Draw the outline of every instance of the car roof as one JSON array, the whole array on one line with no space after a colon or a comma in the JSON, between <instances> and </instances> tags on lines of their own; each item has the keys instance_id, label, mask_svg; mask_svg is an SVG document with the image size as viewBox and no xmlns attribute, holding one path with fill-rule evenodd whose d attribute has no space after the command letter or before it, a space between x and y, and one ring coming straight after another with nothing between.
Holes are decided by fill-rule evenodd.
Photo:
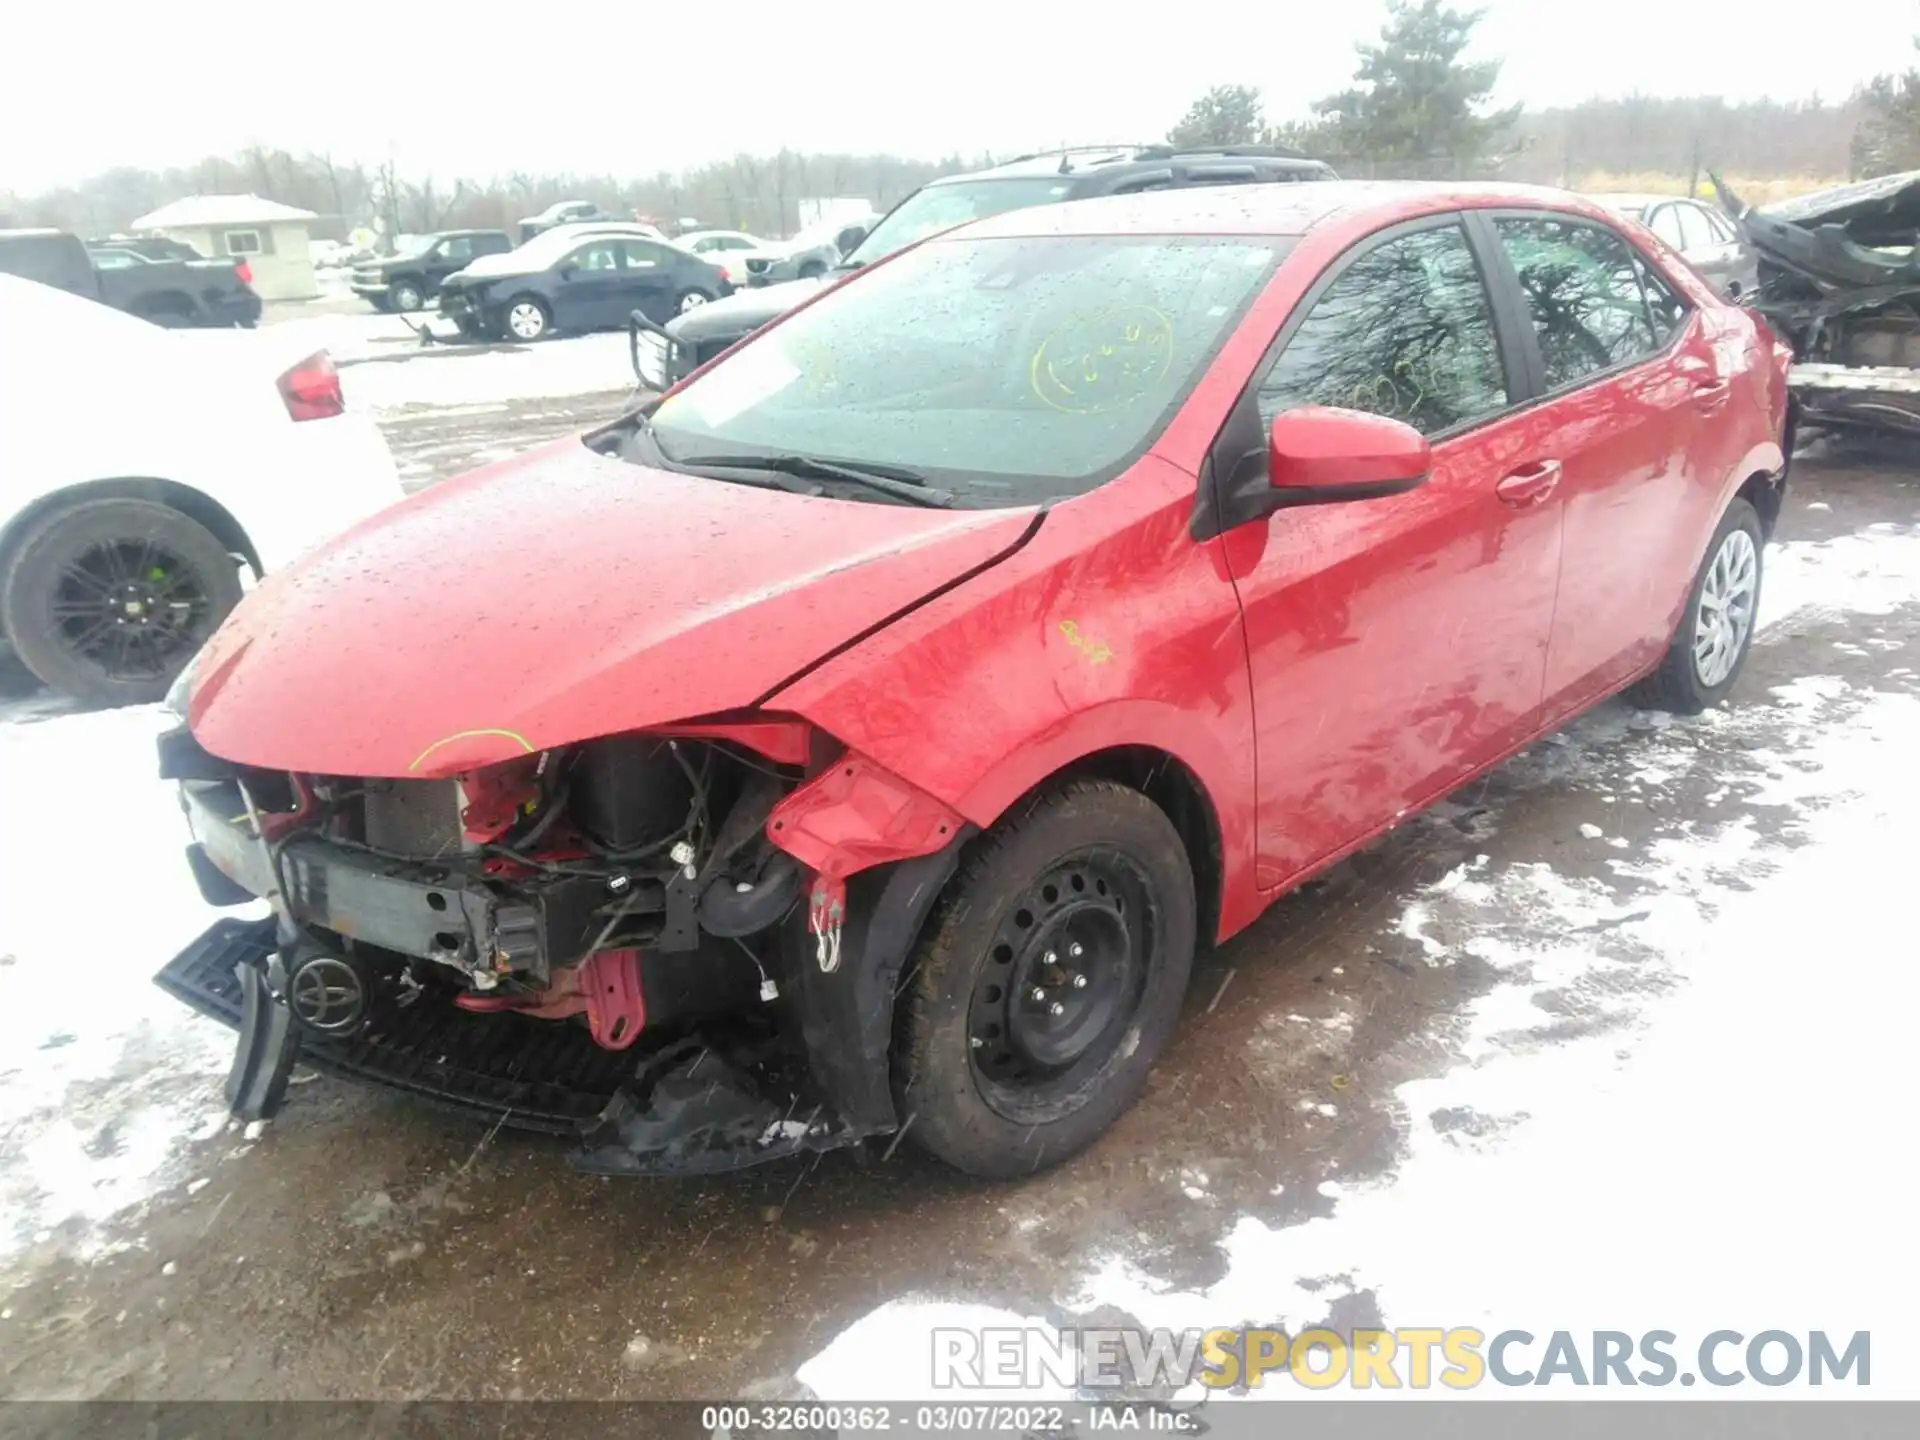
<instances>
[{"instance_id":1,"label":"car roof","mask_svg":"<svg viewBox=\"0 0 1920 1440\"><path fill-rule=\"evenodd\" d=\"M1511 205L1518 208L1552 208L1604 219L1605 211L1571 192L1545 187L1472 183L1316 181L1186 187L1119 196L1107 196L1010 211L948 232L948 237L978 238L1055 235L1158 234L1300 236L1331 220L1371 218L1383 222L1451 209Z\"/></svg>"}]
</instances>

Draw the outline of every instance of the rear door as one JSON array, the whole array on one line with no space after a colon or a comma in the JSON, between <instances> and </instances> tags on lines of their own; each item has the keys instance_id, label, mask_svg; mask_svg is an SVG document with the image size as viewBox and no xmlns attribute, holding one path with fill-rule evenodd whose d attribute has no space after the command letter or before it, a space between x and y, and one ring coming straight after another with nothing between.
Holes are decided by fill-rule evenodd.
<instances>
[{"instance_id":1,"label":"rear door","mask_svg":"<svg viewBox=\"0 0 1920 1440\"><path fill-rule=\"evenodd\" d=\"M684 255L668 246L651 241L630 239L622 243L624 268L620 306L608 323L623 326L633 310L639 310L656 323L663 323L676 313L682 276L677 263L686 260Z\"/></svg>"},{"instance_id":2,"label":"rear door","mask_svg":"<svg viewBox=\"0 0 1920 1440\"><path fill-rule=\"evenodd\" d=\"M1389 823L1523 742L1537 724L1559 558L1560 520L1529 412L1517 312L1508 293L1495 305L1484 256L1458 216L1441 216L1383 232L1343 255L1296 309L1222 434L1212 462L1216 476L1265 436L1274 416L1299 405L1328 405L1390 416L1422 430L1435 447L1432 477L1420 488L1392 498L1289 510L1226 530L1223 547L1243 608L1255 709L1260 885L1270 889Z\"/></svg>"},{"instance_id":3,"label":"rear door","mask_svg":"<svg viewBox=\"0 0 1920 1440\"><path fill-rule=\"evenodd\" d=\"M1536 210L1475 216L1499 240L1498 253L1511 268L1528 309L1530 359L1542 397L1533 422L1536 444L1560 468L1564 526L1563 561L1547 654L1545 706L1550 717L1574 711L1625 684L1664 653L1674 612L1695 562L1689 550L1733 458L1725 453L1725 426L1714 423L1732 389L1726 359L1717 353L1713 318L1692 311L1640 252L1611 227L1583 218Z\"/></svg>"}]
</instances>

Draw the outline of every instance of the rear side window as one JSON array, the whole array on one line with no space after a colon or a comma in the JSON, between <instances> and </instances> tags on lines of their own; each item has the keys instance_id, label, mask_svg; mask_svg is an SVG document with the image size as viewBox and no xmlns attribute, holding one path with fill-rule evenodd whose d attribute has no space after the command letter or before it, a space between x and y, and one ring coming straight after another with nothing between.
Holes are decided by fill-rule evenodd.
<instances>
[{"instance_id":1,"label":"rear side window","mask_svg":"<svg viewBox=\"0 0 1920 1440\"><path fill-rule=\"evenodd\" d=\"M1496 413L1509 403L1486 287L1464 233L1456 224L1411 233L1378 246L1352 262L1316 302L1258 387L1257 398L1263 425L1285 410L1311 404L1360 410L1403 421L1430 437Z\"/></svg>"},{"instance_id":2,"label":"rear side window","mask_svg":"<svg viewBox=\"0 0 1920 1440\"><path fill-rule=\"evenodd\" d=\"M1657 353L1678 326L1671 307L1679 302L1665 290L1665 308L1658 318L1648 290L1654 279L1630 246L1616 233L1591 223L1542 216L1538 218L1499 218L1493 223L1518 275L1542 354L1549 392Z\"/></svg>"}]
</instances>

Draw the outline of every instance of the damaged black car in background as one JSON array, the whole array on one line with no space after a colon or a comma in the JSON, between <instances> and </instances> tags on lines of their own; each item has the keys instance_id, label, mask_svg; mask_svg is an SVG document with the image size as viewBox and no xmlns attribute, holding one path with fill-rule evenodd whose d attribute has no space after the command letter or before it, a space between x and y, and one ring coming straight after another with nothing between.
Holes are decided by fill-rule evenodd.
<instances>
[{"instance_id":1,"label":"damaged black car in background","mask_svg":"<svg viewBox=\"0 0 1920 1440\"><path fill-rule=\"evenodd\" d=\"M1794 349L1797 361L1791 378L1801 425L1837 431L1920 437L1920 170L1826 190L1759 208L1747 208L1718 176L1713 177L1718 193L1759 254L1761 290L1753 305Z\"/></svg>"}]
</instances>

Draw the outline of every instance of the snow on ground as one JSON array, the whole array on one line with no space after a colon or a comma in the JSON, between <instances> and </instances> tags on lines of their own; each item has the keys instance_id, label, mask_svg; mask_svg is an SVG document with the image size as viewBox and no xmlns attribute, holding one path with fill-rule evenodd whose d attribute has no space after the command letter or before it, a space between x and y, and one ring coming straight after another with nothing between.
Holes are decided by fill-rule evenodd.
<instances>
[{"instance_id":1,"label":"snow on ground","mask_svg":"<svg viewBox=\"0 0 1920 1440\"><path fill-rule=\"evenodd\" d=\"M1909 1242L1910 1127L1901 1124L1920 981L1914 958L1911 825L1920 807L1920 696L1857 691L1833 677L1810 676L1689 722L1603 709L1513 762L1634 794L1660 790L1702 762L1691 731L1721 731L1766 768L1766 782L1720 820L1711 809L1667 823L1649 848L1609 859L1610 880L1564 876L1546 864L1465 864L1410 903L1392 929L1440 964L1457 952L1493 965L1506 979L1458 1018L1453 1069L1398 1089L1404 1158L1371 1186L1323 1186L1332 1215L1283 1228L1243 1215L1219 1240L1226 1273L1202 1291L1172 1289L1116 1253L1070 1293L1046 1299L1046 1315L1097 1313L1180 1330L1259 1323L1297 1331L1324 1322L1343 1296L1373 1302L1386 1325L1570 1332L1672 1330L1685 1370L1694 1344L1713 1330L1873 1333L1876 1398L1920 1396L1920 1372L1900 1362L1920 1333L1907 1307L1920 1279L1920 1253ZM1763 644L1791 617L1879 613L1920 600L1920 538L1885 525L1830 542L1781 545L1768 554ZM798 1373L825 1399L870 1397L876 1373L904 1400L925 1394L937 1327L956 1323L939 1304L892 1303L840 1335ZM1506 1391L1489 1384L1474 1394L1621 1395L1621 1390ZM988 1325L1046 1327L1038 1315L997 1312ZM1637 1392L1669 1398L1742 1394L1702 1387ZM1784 811L1786 823L1764 835L1753 816ZM1312 1394L1281 1376L1262 1395Z\"/></svg>"},{"instance_id":2,"label":"snow on ground","mask_svg":"<svg viewBox=\"0 0 1920 1440\"><path fill-rule=\"evenodd\" d=\"M156 706L0 724L0 774L5 776L10 823L0 837L0 869L7 895L0 907L0 978L7 1001L0 1009L0 1218L0 1256L13 1252L44 1232L66 1226L80 1254L90 1253L92 1228L227 1152L208 1143L225 1126L221 1083L232 1048L232 1033L186 1009L149 983L153 972L219 915L199 901L182 854L187 837L176 800L155 777L154 737L173 720Z\"/></svg>"}]
</instances>

